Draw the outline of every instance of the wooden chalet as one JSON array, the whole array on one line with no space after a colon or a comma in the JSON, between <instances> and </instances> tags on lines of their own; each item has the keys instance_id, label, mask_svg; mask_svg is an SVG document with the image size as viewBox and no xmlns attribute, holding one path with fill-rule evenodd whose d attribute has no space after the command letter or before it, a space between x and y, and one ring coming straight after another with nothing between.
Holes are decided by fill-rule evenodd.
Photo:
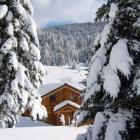
<instances>
[{"instance_id":1,"label":"wooden chalet","mask_svg":"<svg viewBox=\"0 0 140 140\"><path fill-rule=\"evenodd\" d=\"M48 118L44 121L46 122L53 125L60 125L63 123L60 121L60 117L63 113L63 115L65 119L65 125L69 125L72 120L73 120L73 116L76 110L79 109L82 102L81 98L80 97L80 93L81 91L73 86L72 86L68 84L64 84L59 86L58 87L53 89L53 88L42 95L42 103L46 108L48 112Z\"/></svg>"}]
</instances>

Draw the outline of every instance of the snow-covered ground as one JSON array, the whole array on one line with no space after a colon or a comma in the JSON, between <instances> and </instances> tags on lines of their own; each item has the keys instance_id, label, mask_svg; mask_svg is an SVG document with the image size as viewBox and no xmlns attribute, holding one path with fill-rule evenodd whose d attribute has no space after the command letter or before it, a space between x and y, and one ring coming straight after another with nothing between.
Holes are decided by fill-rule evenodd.
<instances>
[{"instance_id":1,"label":"snow-covered ground","mask_svg":"<svg viewBox=\"0 0 140 140\"><path fill-rule=\"evenodd\" d=\"M86 78L87 71L84 69L87 69L88 68L83 66L83 65L79 65L77 69L71 69L71 67L69 66L60 66L62 67L54 66L45 66L46 74L44 77L43 83L44 83L40 90L41 95L45 94L45 93L50 91L66 83L71 85L81 90L81 89L85 87L79 83ZM33 122L30 118L26 117L21 117L19 121L16 126L17 127L28 127L43 126L47 126L50 125L39 121L35 122ZM78 107L79 109L79 106Z\"/></svg>"},{"instance_id":2,"label":"snow-covered ground","mask_svg":"<svg viewBox=\"0 0 140 140\"><path fill-rule=\"evenodd\" d=\"M31 118L27 117L21 117L19 121L16 125L16 127L31 127L44 126L50 126L52 125L39 121L32 121Z\"/></svg>"},{"instance_id":3,"label":"snow-covered ground","mask_svg":"<svg viewBox=\"0 0 140 140\"><path fill-rule=\"evenodd\" d=\"M4 129L0 130L0 139L5 140L39 140L43 139L48 140L76 140L77 135L80 134L84 133L86 132L86 128L82 127L78 128L74 127L55 126L47 126L45 127L36 127L18 128L8 129Z\"/></svg>"},{"instance_id":4,"label":"snow-covered ground","mask_svg":"<svg viewBox=\"0 0 140 140\"><path fill-rule=\"evenodd\" d=\"M80 67L77 69L72 69L68 66L64 66L60 67L56 66L45 66L46 74L44 77L43 84L43 85L40 89L40 94L42 95L47 93L61 86L66 83L80 90L84 89L85 87L81 84L79 83L83 80L86 79L86 73L87 75L86 67Z\"/></svg>"},{"instance_id":5,"label":"snow-covered ground","mask_svg":"<svg viewBox=\"0 0 140 140\"><path fill-rule=\"evenodd\" d=\"M48 124L41 122L34 122L30 120L32 119L25 117L21 117L20 122L17 123L16 128L10 129L1 129L0 132L0 138L4 140L26 140L32 140L30 139L37 140L43 139L45 138L47 140L76 140L78 134L86 133L87 127L81 127L61 126L51 126ZM44 83L42 87L40 88L40 92L41 94L46 93L46 89L48 91L50 91L58 86L58 87L66 83L79 89L85 88L79 83L83 80L87 78L86 77L87 72L86 72L84 67L74 70L67 66L60 67L54 66L45 66L47 73L44 78Z\"/></svg>"}]
</instances>

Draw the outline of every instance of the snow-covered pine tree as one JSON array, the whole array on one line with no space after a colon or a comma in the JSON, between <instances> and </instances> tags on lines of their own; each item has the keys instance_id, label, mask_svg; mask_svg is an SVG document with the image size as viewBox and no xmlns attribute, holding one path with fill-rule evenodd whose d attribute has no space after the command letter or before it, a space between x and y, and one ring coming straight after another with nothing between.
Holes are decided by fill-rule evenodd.
<instances>
[{"instance_id":1,"label":"snow-covered pine tree","mask_svg":"<svg viewBox=\"0 0 140 140\"><path fill-rule=\"evenodd\" d=\"M55 65L59 66L66 65L70 65L74 68L76 64L83 63L86 65L89 65L91 59L94 53L94 47L93 49L94 41L94 40L97 34L102 31L103 27L105 26L106 22L100 22L98 23L80 23L65 25L58 26L54 27L39 29L38 31L38 35L41 48L41 62L46 65Z\"/></svg>"},{"instance_id":2,"label":"snow-covered pine tree","mask_svg":"<svg viewBox=\"0 0 140 140\"><path fill-rule=\"evenodd\" d=\"M38 88L42 82L43 70L43 66L39 61L40 57L39 45L36 30L36 26L31 16L33 12L31 4L29 0L0 0L0 54L1 58L0 69L0 127L13 127L17 121L19 116L23 114L25 110L30 109L33 119L41 119L46 116L46 112L45 108L41 104L41 98L38 92Z\"/></svg>"},{"instance_id":3,"label":"snow-covered pine tree","mask_svg":"<svg viewBox=\"0 0 140 140\"><path fill-rule=\"evenodd\" d=\"M96 37L95 42L95 46L97 50L91 61L90 71L88 76L87 85L87 89L84 97L84 101L81 113L80 121L86 118L94 119L93 127L90 136L92 136L86 139L91 140L140 140L140 76L140 0L108 0L107 4L102 6L97 13L97 20L108 20L108 24L104 28L102 32Z\"/></svg>"}]
</instances>

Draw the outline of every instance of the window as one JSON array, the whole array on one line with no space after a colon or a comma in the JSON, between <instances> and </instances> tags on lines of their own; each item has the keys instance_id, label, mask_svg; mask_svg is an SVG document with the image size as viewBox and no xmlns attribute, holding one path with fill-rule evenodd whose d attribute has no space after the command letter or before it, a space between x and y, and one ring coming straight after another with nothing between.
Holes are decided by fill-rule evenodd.
<instances>
[{"instance_id":1,"label":"window","mask_svg":"<svg viewBox=\"0 0 140 140\"><path fill-rule=\"evenodd\" d=\"M50 101L55 101L56 100L56 96L54 95L52 95L49 97Z\"/></svg>"},{"instance_id":2,"label":"window","mask_svg":"<svg viewBox=\"0 0 140 140\"><path fill-rule=\"evenodd\" d=\"M77 100L77 96L76 95L72 95L71 98L71 100Z\"/></svg>"}]
</instances>

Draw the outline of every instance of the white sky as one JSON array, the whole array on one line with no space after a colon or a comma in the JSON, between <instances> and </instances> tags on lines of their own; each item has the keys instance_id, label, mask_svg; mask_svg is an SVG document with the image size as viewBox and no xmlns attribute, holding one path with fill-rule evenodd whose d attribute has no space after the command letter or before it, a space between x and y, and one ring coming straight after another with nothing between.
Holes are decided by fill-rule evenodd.
<instances>
[{"instance_id":1,"label":"white sky","mask_svg":"<svg viewBox=\"0 0 140 140\"><path fill-rule=\"evenodd\" d=\"M34 8L34 18L36 22L38 27L51 22L68 22L66 21L73 22L86 22L91 21L92 23L95 16L95 12L97 11L98 7L102 4L104 0L31 0L31 2Z\"/></svg>"}]
</instances>

